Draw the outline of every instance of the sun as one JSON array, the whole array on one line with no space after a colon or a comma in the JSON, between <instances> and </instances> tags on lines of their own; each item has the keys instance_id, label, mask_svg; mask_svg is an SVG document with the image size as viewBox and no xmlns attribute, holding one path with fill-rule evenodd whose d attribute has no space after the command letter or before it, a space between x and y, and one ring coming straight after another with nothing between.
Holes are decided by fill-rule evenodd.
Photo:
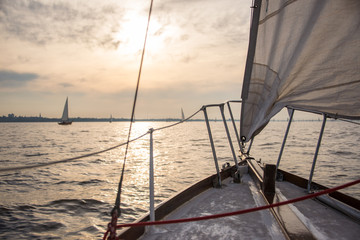
<instances>
[{"instance_id":1,"label":"sun","mask_svg":"<svg viewBox=\"0 0 360 240\"><path fill-rule=\"evenodd\" d=\"M123 54L131 55L135 55L140 54L143 48L144 44L147 24L148 20L146 16L141 16L134 12L127 14L124 18L120 25L120 29L115 35L115 37L120 43L118 50ZM150 22L146 46L146 52L150 52L159 51L162 45L162 38L157 33L161 26L156 19L152 18Z\"/></svg>"}]
</instances>

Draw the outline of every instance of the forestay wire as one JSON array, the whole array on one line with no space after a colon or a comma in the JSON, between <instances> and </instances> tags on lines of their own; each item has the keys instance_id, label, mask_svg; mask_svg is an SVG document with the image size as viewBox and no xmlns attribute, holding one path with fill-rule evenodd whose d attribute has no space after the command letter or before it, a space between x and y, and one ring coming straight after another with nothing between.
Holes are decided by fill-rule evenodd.
<instances>
[{"instance_id":1,"label":"forestay wire","mask_svg":"<svg viewBox=\"0 0 360 240\"><path fill-rule=\"evenodd\" d=\"M143 63L145 52L148 33L148 31L150 23L151 14L152 12L153 0L151 0L149 11L147 26L145 34L144 44L143 46L140 65L138 75L136 88L135 93L132 110L128 135L124 157L121 174L118 186L117 197L116 195L115 205L112 211L112 220L110 224L109 222L109 230L111 230L110 239L115 239L116 235L116 229L113 228L116 224L118 216L120 216L121 213L120 208L120 202L122 189L122 185L124 176L127 155L129 146L129 142L131 134L132 126L134 119L136 104L140 82Z\"/></svg>"}]
</instances>

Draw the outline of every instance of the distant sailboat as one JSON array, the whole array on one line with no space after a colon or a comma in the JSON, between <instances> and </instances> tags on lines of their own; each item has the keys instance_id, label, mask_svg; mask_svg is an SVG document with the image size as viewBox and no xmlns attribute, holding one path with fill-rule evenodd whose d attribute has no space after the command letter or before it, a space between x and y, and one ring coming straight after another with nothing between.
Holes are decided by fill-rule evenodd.
<instances>
[{"instance_id":1,"label":"distant sailboat","mask_svg":"<svg viewBox=\"0 0 360 240\"><path fill-rule=\"evenodd\" d=\"M109 122L112 123L112 115L110 115L110 119Z\"/></svg>"},{"instance_id":2,"label":"distant sailboat","mask_svg":"<svg viewBox=\"0 0 360 240\"><path fill-rule=\"evenodd\" d=\"M69 120L68 115L68 98L67 98L65 103L63 112L61 120L58 124L61 125L68 125L72 124L72 121Z\"/></svg>"},{"instance_id":3,"label":"distant sailboat","mask_svg":"<svg viewBox=\"0 0 360 240\"><path fill-rule=\"evenodd\" d=\"M185 116L182 108L181 107L181 112L182 118L180 119L185 120Z\"/></svg>"}]
</instances>

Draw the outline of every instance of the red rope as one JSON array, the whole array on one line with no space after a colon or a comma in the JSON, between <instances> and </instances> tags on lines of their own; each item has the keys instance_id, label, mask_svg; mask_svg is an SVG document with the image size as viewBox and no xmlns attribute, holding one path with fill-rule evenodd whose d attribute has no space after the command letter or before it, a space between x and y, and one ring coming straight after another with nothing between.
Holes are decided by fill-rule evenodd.
<instances>
[{"instance_id":1,"label":"red rope","mask_svg":"<svg viewBox=\"0 0 360 240\"><path fill-rule=\"evenodd\" d=\"M117 225L116 228L131 227L151 225L158 225L169 224L189 222L196 221L206 220L225 217L236 215L244 214L257 211L263 210L280 206L297 202L316 197L322 195L330 193L360 183L360 178L358 180L341 185L340 186L328 189L315 193L296 198L289 200L268 205L242 210L231 212L218 214L199 217L179 219L162 221L144 222L133 223ZM106 232L103 239L106 239L108 232Z\"/></svg>"}]
</instances>

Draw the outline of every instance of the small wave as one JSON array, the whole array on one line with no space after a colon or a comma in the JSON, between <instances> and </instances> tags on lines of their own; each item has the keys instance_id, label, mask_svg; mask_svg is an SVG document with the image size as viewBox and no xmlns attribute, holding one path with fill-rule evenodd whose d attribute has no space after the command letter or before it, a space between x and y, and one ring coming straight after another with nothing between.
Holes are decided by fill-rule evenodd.
<instances>
[{"instance_id":1,"label":"small wave","mask_svg":"<svg viewBox=\"0 0 360 240\"><path fill-rule=\"evenodd\" d=\"M334 165L330 164L322 164L321 167L326 168L330 168L330 169L334 168Z\"/></svg>"},{"instance_id":2,"label":"small wave","mask_svg":"<svg viewBox=\"0 0 360 240\"><path fill-rule=\"evenodd\" d=\"M261 144L259 144L260 147L271 146L277 145L280 143L273 141L275 142L268 142Z\"/></svg>"},{"instance_id":3,"label":"small wave","mask_svg":"<svg viewBox=\"0 0 360 240\"><path fill-rule=\"evenodd\" d=\"M16 209L22 211L28 211L36 209L34 206L28 205L19 205L21 206L17 206Z\"/></svg>"},{"instance_id":4,"label":"small wave","mask_svg":"<svg viewBox=\"0 0 360 240\"><path fill-rule=\"evenodd\" d=\"M105 181L97 179L90 179L92 180L82 181L61 181L54 184L58 185L62 185L64 184L73 185L83 185L94 184L98 184L104 182L105 182Z\"/></svg>"},{"instance_id":5,"label":"small wave","mask_svg":"<svg viewBox=\"0 0 360 240\"><path fill-rule=\"evenodd\" d=\"M75 181L61 181L53 184L57 185L68 184L73 185L78 183Z\"/></svg>"},{"instance_id":6,"label":"small wave","mask_svg":"<svg viewBox=\"0 0 360 240\"><path fill-rule=\"evenodd\" d=\"M268 147L261 147L261 149L262 151L267 150L271 150L275 149L271 146L266 146Z\"/></svg>"},{"instance_id":7,"label":"small wave","mask_svg":"<svg viewBox=\"0 0 360 240\"><path fill-rule=\"evenodd\" d=\"M57 213L75 215L81 215L93 213L100 213L101 209L105 208L109 209L111 208L109 204L93 199L61 199L50 202L46 205L41 206L41 208L44 214L53 213Z\"/></svg>"},{"instance_id":8,"label":"small wave","mask_svg":"<svg viewBox=\"0 0 360 240\"><path fill-rule=\"evenodd\" d=\"M63 227L65 227L65 225L61 223L57 222L49 221L51 222L47 222L34 225L31 229L34 232L44 232L53 231Z\"/></svg>"},{"instance_id":9,"label":"small wave","mask_svg":"<svg viewBox=\"0 0 360 240\"><path fill-rule=\"evenodd\" d=\"M207 141L209 140L204 138L202 139L191 139L188 141L193 142L198 142L203 141Z\"/></svg>"},{"instance_id":10,"label":"small wave","mask_svg":"<svg viewBox=\"0 0 360 240\"><path fill-rule=\"evenodd\" d=\"M203 146L207 147L209 145L204 143L203 144L199 143L196 144L192 144L192 147L205 147Z\"/></svg>"},{"instance_id":11,"label":"small wave","mask_svg":"<svg viewBox=\"0 0 360 240\"><path fill-rule=\"evenodd\" d=\"M2 206L0 206L0 216L9 215L7 214L11 213L11 210L9 208Z\"/></svg>"},{"instance_id":12,"label":"small wave","mask_svg":"<svg viewBox=\"0 0 360 240\"><path fill-rule=\"evenodd\" d=\"M6 180L2 180L0 183L5 183L7 185L25 186L31 186L31 185L28 181L27 179L12 179L14 180L10 179L12 180L4 179Z\"/></svg>"},{"instance_id":13,"label":"small wave","mask_svg":"<svg viewBox=\"0 0 360 240\"><path fill-rule=\"evenodd\" d=\"M86 227L80 230L85 232L87 233L90 232L95 233L99 232L100 229L98 227L94 226L88 226L90 227Z\"/></svg>"},{"instance_id":14,"label":"small wave","mask_svg":"<svg viewBox=\"0 0 360 240\"><path fill-rule=\"evenodd\" d=\"M36 157L46 155L48 155L48 153L36 153L32 154L25 154L22 156L29 157Z\"/></svg>"},{"instance_id":15,"label":"small wave","mask_svg":"<svg viewBox=\"0 0 360 240\"><path fill-rule=\"evenodd\" d=\"M94 179L91 180L85 181L83 181L78 183L78 185L82 185L93 184L97 184L105 181L102 180Z\"/></svg>"},{"instance_id":16,"label":"small wave","mask_svg":"<svg viewBox=\"0 0 360 240\"><path fill-rule=\"evenodd\" d=\"M66 205L76 205L81 206L92 205L96 205L103 204L103 202L98 200L92 199L58 199L60 200L55 200L46 205L49 206Z\"/></svg>"},{"instance_id":17,"label":"small wave","mask_svg":"<svg viewBox=\"0 0 360 240\"><path fill-rule=\"evenodd\" d=\"M129 220L129 221L133 221L136 220L137 217L147 212L148 211L140 208L134 207L125 208L127 207L121 207L121 211L123 215L123 217Z\"/></svg>"},{"instance_id":18,"label":"small wave","mask_svg":"<svg viewBox=\"0 0 360 240\"><path fill-rule=\"evenodd\" d=\"M334 176L331 177L336 179L338 178L341 177L348 177L348 175L346 174L338 174Z\"/></svg>"},{"instance_id":19,"label":"small wave","mask_svg":"<svg viewBox=\"0 0 360 240\"><path fill-rule=\"evenodd\" d=\"M346 155L347 156L355 154L353 152L343 151L336 151L334 152L333 153L333 154L338 155Z\"/></svg>"},{"instance_id":20,"label":"small wave","mask_svg":"<svg viewBox=\"0 0 360 240\"><path fill-rule=\"evenodd\" d=\"M72 163L73 166L86 166L87 164L88 163L83 163L79 162L77 163Z\"/></svg>"},{"instance_id":21,"label":"small wave","mask_svg":"<svg viewBox=\"0 0 360 240\"><path fill-rule=\"evenodd\" d=\"M165 187L164 192L168 194L175 193L178 191L170 188L166 188Z\"/></svg>"},{"instance_id":22,"label":"small wave","mask_svg":"<svg viewBox=\"0 0 360 240\"><path fill-rule=\"evenodd\" d=\"M91 163L100 163L107 162L103 159L97 159L95 160L89 162Z\"/></svg>"},{"instance_id":23,"label":"small wave","mask_svg":"<svg viewBox=\"0 0 360 240\"><path fill-rule=\"evenodd\" d=\"M22 148L39 148L42 146L40 145L30 145L22 144Z\"/></svg>"}]
</instances>

